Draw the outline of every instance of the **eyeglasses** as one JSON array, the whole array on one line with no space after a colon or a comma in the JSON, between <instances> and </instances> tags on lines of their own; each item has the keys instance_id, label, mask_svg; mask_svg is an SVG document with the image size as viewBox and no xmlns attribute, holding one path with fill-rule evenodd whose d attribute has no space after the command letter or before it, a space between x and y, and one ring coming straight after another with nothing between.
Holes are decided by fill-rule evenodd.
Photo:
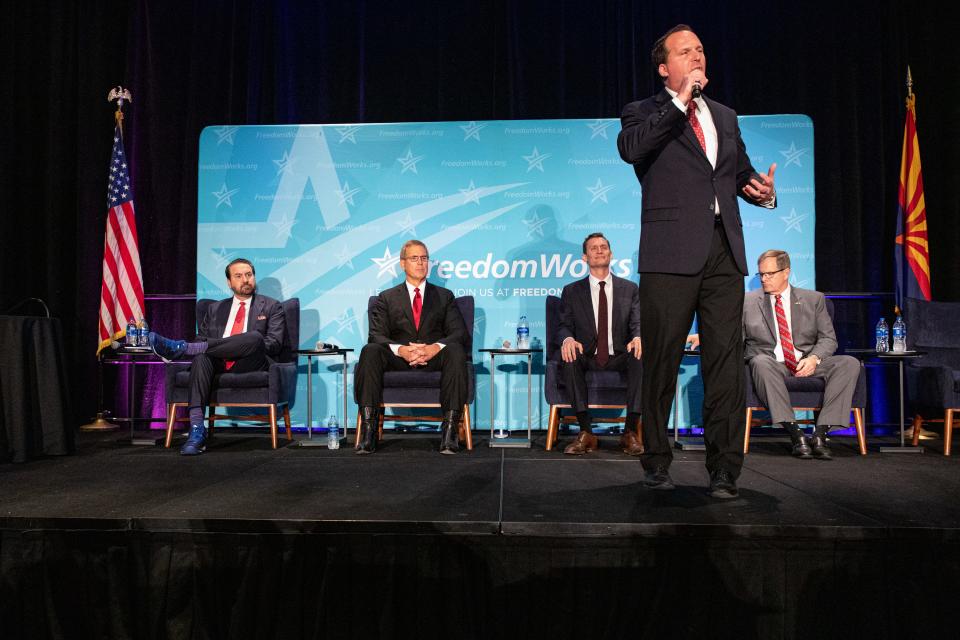
<instances>
[{"instance_id":1,"label":"eyeglasses","mask_svg":"<svg viewBox=\"0 0 960 640\"><path fill-rule=\"evenodd\" d=\"M429 263L429 256L408 256L400 259L409 261L413 263Z\"/></svg>"},{"instance_id":2,"label":"eyeglasses","mask_svg":"<svg viewBox=\"0 0 960 640\"><path fill-rule=\"evenodd\" d=\"M759 272L754 274L762 280L766 279L771 278L776 274L786 270L786 268L782 268L775 271L767 272Z\"/></svg>"}]
</instances>

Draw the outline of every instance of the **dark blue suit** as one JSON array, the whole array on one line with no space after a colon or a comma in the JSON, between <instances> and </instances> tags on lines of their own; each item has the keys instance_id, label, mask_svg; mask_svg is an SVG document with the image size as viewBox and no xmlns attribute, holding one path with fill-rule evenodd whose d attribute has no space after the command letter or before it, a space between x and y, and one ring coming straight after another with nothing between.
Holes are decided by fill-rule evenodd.
<instances>
[{"instance_id":1,"label":"dark blue suit","mask_svg":"<svg viewBox=\"0 0 960 640\"><path fill-rule=\"evenodd\" d=\"M741 469L744 428L744 396L741 327L744 276L747 272L742 226L737 199L754 172L739 132L735 111L704 97L716 128L718 143L716 164L712 167L682 111L678 109L665 89L652 98L625 105L617 147L623 160L633 165L642 189L641 231L639 256L640 302L644 317L641 333L644 367L641 396L644 409L643 436L646 450L641 459L645 469L669 465L673 455L665 431L686 335L696 314L699 320L704 386L704 419L707 470L725 469L736 479Z\"/></svg>"}]
</instances>

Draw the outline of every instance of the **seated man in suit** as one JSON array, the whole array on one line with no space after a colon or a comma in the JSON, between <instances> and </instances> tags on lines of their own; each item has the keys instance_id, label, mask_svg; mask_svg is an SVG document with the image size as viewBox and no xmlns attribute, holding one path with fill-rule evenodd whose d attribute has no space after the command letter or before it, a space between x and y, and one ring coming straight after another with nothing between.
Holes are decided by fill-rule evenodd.
<instances>
[{"instance_id":1,"label":"seated man in suit","mask_svg":"<svg viewBox=\"0 0 960 640\"><path fill-rule=\"evenodd\" d=\"M417 369L441 372L440 400L442 415L440 452L453 455L459 451L459 425L467 394L466 356L462 344L466 331L452 292L427 282L429 255L425 244L418 240L409 240L402 246L399 262L405 273L404 282L379 294L375 307L371 310L368 342L361 351L355 374L355 383L361 421L361 439L355 453L362 454L374 453L377 445L380 405L382 401L383 378L384 372Z\"/></svg>"},{"instance_id":2,"label":"seated man in suit","mask_svg":"<svg viewBox=\"0 0 960 640\"><path fill-rule=\"evenodd\" d=\"M745 294L743 313L744 358L748 363L757 395L770 412L772 421L782 425L791 438L793 455L802 459L831 460L831 454L825 438L832 427L845 428L849 425L852 398L859 375L859 362L851 356L833 355L838 345L823 293L789 286L790 260L787 251L769 250L759 255L758 265L762 288ZM785 381L790 377L818 376L825 379L824 400L812 435L808 440L795 420ZM698 340L695 335L688 338L696 347Z\"/></svg>"},{"instance_id":3,"label":"seated man in suit","mask_svg":"<svg viewBox=\"0 0 960 640\"><path fill-rule=\"evenodd\" d=\"M232 297L212 303L199 325L197 341L171 340L153 332L148 335L149 344L160 358L167 362L184 356L191 357L189 402L190 432L187 440L179 452L183 455L198 455L204 451L207 432L204 422L204 410L208 403L214 375L225 372L242 373L267 370L273 360L282 350L285 330L285 320L282 306L277 300L256 293L255 268L249 260L239 258L229 263L225 269L228 286L234 293Z\"/></svg>"},{"instance_id":4,"label":"seated man in suit","mask_svg":"<svg viewBox=\"0 0 960 640\"><path fill-rule=\"evenodd\" d=\"M583 242L583 259L589 266L590 274L585 278L565 286L561 295L562 310L558 336L561 346L563 380L580 428L578 438L564 449L565 454L582 455L597 448L599 439L592 433L590 416L587 406L586 370L626 371L628 380L626 425L619 445L628 455L641 455L643 447L636 431L641 411L641 355L639 295L637 285L610 272L612 253L608 241L602 233L591 233Z\"/></svg>"}]
</instances>

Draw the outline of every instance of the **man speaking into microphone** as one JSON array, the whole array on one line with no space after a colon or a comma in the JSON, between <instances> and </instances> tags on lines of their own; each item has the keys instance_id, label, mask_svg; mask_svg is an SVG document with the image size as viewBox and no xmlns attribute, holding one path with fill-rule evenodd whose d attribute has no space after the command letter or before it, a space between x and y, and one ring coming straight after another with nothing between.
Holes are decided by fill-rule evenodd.
<instances>
[{"instance_id":1,"label":"man speaking into microphone","mask_svg":"<svg viewBox=\"0 0 960 640\"><path fill-rule=\"evenodd\" d=\"M734 498L738 492L736 482L743 462L744 412L744 380L741 323L744 290L743 277L748 273L737 197L766 208L775 208L774 163L765 175L758 174L750 163L733 110L706 97L708 82L703 45L688 25L675 26L657 40L651 53L653 65L665 88L650 98L625 105L617 146L623 161L632 164L642 188L639 297L644 316L640 334L644 358L642 390L645 485L652 489L674 489L669 469L672 458L666 427L685 341L696 312L699 319L704 387L703 413L706 466L710 476L710 495L716 498Z\"/></svg>"}]
</instances>

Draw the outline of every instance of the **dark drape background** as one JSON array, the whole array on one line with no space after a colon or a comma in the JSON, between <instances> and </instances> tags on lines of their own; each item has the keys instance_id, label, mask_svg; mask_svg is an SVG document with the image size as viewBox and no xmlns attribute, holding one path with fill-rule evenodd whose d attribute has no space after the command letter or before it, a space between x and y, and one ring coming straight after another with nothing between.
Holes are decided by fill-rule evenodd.
<instances>
[{"instance_id":1,"label":"dark drape background","mask_svg":"<svg viewBox=\"0 0 960 640\"><path fill-rule=\"evenodd\" d=\"M146 293L188 294L194 291L197 139L202 127L214 124L247 124L616 117L626 102L652 94L659 86L649 63L649 49L657 35L680 21L693 25L708 51L709 94L742 114L805 113L814 119L816 142L817 226L817 288L828 291L892 291L897 182L904 113L904 79L908 62L915 80L935 299L960 301L960 277L955 250L960 240L960 193L953 153L960 141L960 84L953 77L960 63L954 21L944 17L942 3L879 1L868 3L763 3L536 0L353 2L210 0L200 1L3 2L0 14L0 193L3 201L0 311L29 296L42 297L63 322L67 356L72 368L78 421L96 409L97 318L105 215L105 190L112 131L112 109L105 99L110 86L129 86L135 99L127 113L127 150L132 168ZM172 333L190 330L193 304L147 303L154 326Z\"/></svg>"}]
</instances>

